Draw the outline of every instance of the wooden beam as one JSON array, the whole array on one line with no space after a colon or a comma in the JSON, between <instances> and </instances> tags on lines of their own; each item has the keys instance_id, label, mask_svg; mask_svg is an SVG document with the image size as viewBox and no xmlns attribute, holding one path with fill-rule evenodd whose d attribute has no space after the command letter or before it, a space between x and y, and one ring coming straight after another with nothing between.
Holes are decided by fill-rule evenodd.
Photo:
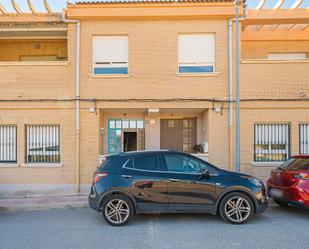
<instances>
[{"instance_id":1,"label":"wooden beam","mask_svg":"<svg viewBox=\"0 0 309 249\"><path fill-rule=\"evenodd\" d=\"M308 9L303 9L300 8L296 9L276 9L278 10L270 9L266 9L258 10L252 9L248 10L248 14L246 19L243 21L243 25L267 25L290 24L309 24L309 13Z\"/></svg>"},{"instance_id":2,"label":"wooden beam","mask_svg":"<svg viewBox=\"0 0 309 249\"><path fill-rule=\"evenodd\" d=\"M44 0L44 6L46 10L48 13L52 13L52 10L47 0Z\"/></svg>"},{"instance_id":3,"label":"wooden beam","mask_svg":"<svg viewBox=\"0 0 309 249\"><path fill-rule=\"evenodd\" d=\"M0 13L4 14L9 13L7 11L1 3L0 4Z\"/></svg>"},{"instance_id":4,"label":"wooden beam","mask_svg":"<svg viewBox=\"0 0 309 249\"><path fill-rule=\"evenodd\" d=\"M292 6L291 5L290 9L295 9L299 7L300 7L301 3L302 5L303 0L296 0Z\"/></svg>"},{"instance_id":5,"label":"wooden beam","mask_svg":"<svg viewBox=\"0 0 309 249\"><path fill-rule=\"evenodd\" d=\"M273 7L274 10L279 9L280 9L284 2L284 0L278 0L278 1Z\"/></svg>"},{"instance_id":6,"label":"wooden beam","mask_svg":"<svg viewBox=\"0 0 309 249\"><path fill-rule=\"evenodd\" d=\"M30 0L27 0L27 3L30 10L33 14L37 13L37 12L34 6L31 2Z\"/></svg>"},{"instance_id":7,"label":"wooden beam","mask_svg":"<svg viewBox=\"0 0 309 249\"><path fill-rule=\"evenodd\" d=\"M258 9L256 10L262 9L266 2L265 0L260 0L260 2L258 4L255 9Z\"/></svg>"},{"instance_id":8,"label":"wooden beam","mask_svg":"<svg viewBox=\"0 0 309 249\"><path fill-rule=\"evenodd\" d=\"M22 13L23 12L18 5L15 0L11 0L12 6L16 12L17 13Z\"/></svg>"}]
</instances>

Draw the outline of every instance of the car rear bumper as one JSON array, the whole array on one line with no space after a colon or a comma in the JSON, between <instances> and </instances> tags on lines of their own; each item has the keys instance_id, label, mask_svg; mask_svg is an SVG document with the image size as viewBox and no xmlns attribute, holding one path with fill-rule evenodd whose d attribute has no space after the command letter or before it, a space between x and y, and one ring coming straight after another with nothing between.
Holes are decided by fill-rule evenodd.
<instances>
[{"instance_id":1,"label":"car rear bumper","mask_svg":"<svg viewBox=\"0 0 309 249\"><path fill-rule=\"evenodd\" d=\"M90 207L95 210L98 211L100 211L100 199L99 197L95 192L93 185L91 188L91 192L89 196L88 197L88 201L89 207Z\"/></svg>"},{"instance_id":2,"label":"car rear bumper","mask_svg":"<svg viewBox=\"0 0 309 249\"><path fill-rule=\"evenodd\" d=\"M305 208L309 208L309 194L305 191L303 189L299 188L296 186L287 187L283 186L279 186L273 185L270 179L267 183L267 195L272 198L275 199L285 202L287 204L291 204L289 205Z\"/></svg>"}]
</instances>

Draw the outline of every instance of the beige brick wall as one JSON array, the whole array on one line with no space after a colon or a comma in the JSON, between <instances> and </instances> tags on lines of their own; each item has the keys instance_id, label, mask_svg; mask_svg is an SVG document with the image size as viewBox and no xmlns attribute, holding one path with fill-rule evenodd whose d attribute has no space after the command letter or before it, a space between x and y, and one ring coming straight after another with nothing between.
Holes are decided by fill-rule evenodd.
<instances>
[{"instance_id":1,"label":"beige brick wall","mask_svg":"<svg viewBox=\"0 0 309 249\"><path fill-rule=\"evenodd\" d=\"M270 171L274 168L269 166L271 164L262 166L263 165L252 166L252 163L254 160L253 148L254 144L254 123L286 123L290 124L290 139L291 143L290 146L292 155L299 153L299 123L309 123L309 108L291 108L293 107L282 109L284 108L273 109L269 107L263 107L265 108L257 109L246 108L241 111L241 154L242 170L246 172L257 176L265 180L269 177Z\"/></svg>"},{"instance_id":2,"label":"beige brick wall","mask_svg":"<svg viewBox=\"0 0 309 249\"><path fill-rule=\"evenodd\" d=\"M82 97L89 98L165 98L222 98L227 96L228 51L227 46L228 42L227 35L227 21L221 20L139 20L109 21L107 20L103 22L97 21L82 21L81 40L82 47L81 56L81 79L82 83L81 88ZM216 34L216 69L219 73L219 76L208 77L204 76L196 77L187 77L177 76L178 56L178 33L191 33L210 32ZM128 77L100 78L92 78L92 35L129 35L129 73Z\"/></svg>"},{"instance_id":3,"label":"beige brick wall","mask_svg":"<svg viewBox=\"0 0 309 249\"><path fill-rule=\"evenodd\" d=\"M75 180L75 133L73 128L75 120L74 110L64 109L57 109L53 110L49 109L23 109L0 109L0 121L2 125L9 124L13 124L17 125L17 164L15 167L9 166L5 167L5 164L0 164L0 184L4 184L8 183L13 184L62 184L67 183L74 184ZM61 162L64 165L60 167L52 167L40 165L36 167L31 167L25 163L25 125L29 125L31 124L55 124L60 125L61 142L60 146L61 150Z\"/></svg>"},{"instance_id":4,"label":"beige brick wall","mask_svg":"<svg viewBox=\"0 0 309 249\"><path fill-rule=\"evenodd\" d=\"M152 98L225 98L228 94L228 53L227 20L136 20L82 21L81 36L81 98L100 99ZM0 168L0 183L27 183L74 184L76 180L75 125L75 102L26 103L0 102L0 124L18 124L18 164L22 164L17 168ZM98 156L106 146L99 131L103 124L107 128L106 117L119 117L115 110L132 110L131 116L144 116L144 112L149 108L173 109L180 113L185 110L199 109L201 119L206 121L206 134L201 134L201 141L205 139L209 141L209 161L229 170L228 103L223 104L222 115L211 110L213 103L200 101L142 102L132 101L114 102L98 101L94 104L98 109L97 113L90 113L88 108L94 106L93 102L81 102L80 157L81 183L91 183L91 179L98 162ZM75 24L68 24L68 57L69 63L56 65L4 65L0 63L0 99L12 99L75 98ZM302 92L309 97L308 70L309 63L276 62L276 63L244 61L241 65L241 98L298 98ZM253 126L255 122L289 122L292 126L292 153L298 153L298 122L309 122L309 103L304 101L296 102L250 102L241 104L241 148L242 170L266 179L271 167L252 167L253 153ZM195 32L216 32L216 76L204 76L186 77L177 75L177 42L179 33L190 33ZM24 156L24 124L61 124L61 149L63 166L59 168L30 168L23 164ZM114 35L123 34L129 36L129 77L92 77L92 35ZM293 52L301 52L300 49L308 51L308 43L300 42L282 42L280 46L276 43L255 43L243 42L243 58L250 59L265 56L266 52L279 52L283 49ZM233 149L232 164L235 165L235 123L233 129ZM154 138L150 143L159 144ZM214 107L222 107L217 102ZM107 133L105 129L105 141Z\"/></svg>"},{"instance_id":5,"label":"beige brick wall","mask_svg":"<svg viewBox=\"0 0 309 249\"><path fill-rule=\"evenodd\" d=\"M296 62L269 62L265 61L261 62L248 62L244 61L241 64L241 98L273 98L277 99L288 98L299 98L303 92L308 98L309 94L309 86L308 82L309 76L309 61L303 62L302 61Z\"/></svg>"},{"instance_id":6,"label":"beige brick wall","mask_svg":"<svg viewBox=\"0 0 309 249\"><path fill-rule=\"evenodd\" d=\"M0 64L0 99L11 99L15 100L30 99L63 99L72 97L73 93L71 89L68 74L68 64L61 62L55 62L52 66L47 63L41 63L41 65L33 64L8 64L6 65Z\"/></svg>"}]
</instances>

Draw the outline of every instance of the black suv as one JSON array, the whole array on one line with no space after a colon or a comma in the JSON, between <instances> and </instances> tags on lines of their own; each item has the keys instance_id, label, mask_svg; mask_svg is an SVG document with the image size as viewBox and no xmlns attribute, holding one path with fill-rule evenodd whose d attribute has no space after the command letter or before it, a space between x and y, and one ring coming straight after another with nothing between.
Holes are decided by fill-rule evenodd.
<instances>
[{"instance_id":1,"label":"black suv","mask_svg":"<svg viewBox=\"0 0 309 249\"><path fill-rule=\"evenodd\" d=\"M101 211L106 222L115 226L127 224L134 214L143 213L165 213L169 212L188 213L209 213L214 215L219 214L226 221L235 224L241 224L246 222L256 213L264 212L268 206L263 182L251 176L220 169L198 158L188 154L171 151L145 151L121 153L109 156L97 170L94 174L89 201L90 208Z\"/></svg>"}]
</instances>

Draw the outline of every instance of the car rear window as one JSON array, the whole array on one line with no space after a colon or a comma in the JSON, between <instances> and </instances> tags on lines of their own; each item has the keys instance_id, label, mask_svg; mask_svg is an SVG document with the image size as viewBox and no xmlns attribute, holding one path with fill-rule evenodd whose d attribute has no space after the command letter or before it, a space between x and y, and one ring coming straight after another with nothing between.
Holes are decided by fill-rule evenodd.
<instances>
[{"instance_id":1,"label":"car rear window","mask_svg":"<svg viewBox=\"0 0 309 249\"><path fill-rule=\"evenodd\" d=\"M99 169L101 171L107 171L111 173L116 173L118 171L119 167L123 165L125 163L126 159L127 158L123 158L115 156L109 156L111 157L107 157L100 166Z\"/></svg>"},{"instance_id":2,"label":"car rear window","mask_svg":"<svg viewBox=\"0 0 309 249\"><path fill-rule=\"evenodd\" d=\"M305 170L309 170L309 159L305 158L292 158L281 165L280 168L286 171L296 171Z\"/></svg>"}]
</instances>

